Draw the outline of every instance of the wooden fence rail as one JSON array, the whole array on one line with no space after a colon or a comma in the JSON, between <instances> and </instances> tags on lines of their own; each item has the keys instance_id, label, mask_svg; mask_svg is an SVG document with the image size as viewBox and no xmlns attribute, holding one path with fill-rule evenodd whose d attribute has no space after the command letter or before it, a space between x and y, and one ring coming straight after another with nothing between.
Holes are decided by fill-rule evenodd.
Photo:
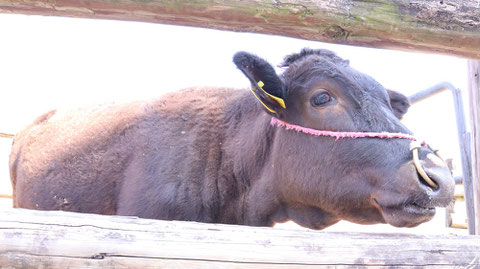
<instances>
[{"instance_id":1,"label":"wooden fence rail","mask_svg":"<svg viewBox=\"0 0 480 269\"><path fill-rule=\"evenodd\" d=\"M327 1L315 0L285 0L279 1L255 0L233 1L223 0L211 1L207 0L187 1L174 0L170 1L152 0L146 1L124 0L0 0L0 13L11 13L28 14L140 21L238 31L281 35L319 41L362 46L452 54L470 58L480 59L480 10L477 0L443 0L435 1L413 0L353 1L347 0L331 0Z\"/></svg>"},{"instance_id":2,"label":"wooden fence rail","mask_svg":"<svg viewBox=\"0 0 480 269\"><path fill-rule=\"evenodd\" d=\"M0 132L0 138L6 138L11 139L15 136L12 134L4 133Z\"/></svg>"},{"instance_id":3,"label":"wooden fence rail","mask_svg":"<svg viewBox=\"0 0 480 269\"><path fill-rule=\"evenodd\" d=\"M428 236L397 234L376 234L327 232L307 230L286 230L267 228L141 219L133 217L107 216L52 211L48 212L13 209L0 212L0 268L7 268L157 268L161 267L188 268L289 268L321 266L375 266L379 267L424 266L439 268L478 268L480 264L480 240L473 236Z\"/></svg>"}]
</instances>

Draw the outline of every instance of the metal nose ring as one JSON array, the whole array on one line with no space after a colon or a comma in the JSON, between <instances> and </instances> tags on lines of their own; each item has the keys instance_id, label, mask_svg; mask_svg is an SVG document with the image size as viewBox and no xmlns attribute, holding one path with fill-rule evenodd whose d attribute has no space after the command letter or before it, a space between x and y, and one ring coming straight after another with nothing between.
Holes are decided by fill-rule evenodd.
<instances>
[{"instance_id":1,"label":"metal nose ring","mask_svg":"<svg viewBox=\"0 0 480 269\"><path fill-rule=\"evenodd\" d=\"M412 141L410 144L410 150L412 151L413 159L414 166L415 166L417 171L427 184L431 186L433 188L437 188L437 185L427 174L420 163L418 151L422 146L420 142L416 141ZM438 156L437 152L435 150L434 153Z\"/></svg>"}]
</instances>

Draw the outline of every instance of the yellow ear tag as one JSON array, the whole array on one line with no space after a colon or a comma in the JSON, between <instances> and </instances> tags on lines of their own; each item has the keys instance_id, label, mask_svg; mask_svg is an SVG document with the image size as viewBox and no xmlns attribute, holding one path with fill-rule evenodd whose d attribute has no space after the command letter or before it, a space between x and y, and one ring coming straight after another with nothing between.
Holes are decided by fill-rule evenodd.
<instances>
[{"instance_id":1,"label":"yellow ear tag","mask_svg":"<svg viewBox=\"0 0 480 269\"><path fill-rule=\"evenodd\" d=\"M284 100L278 97L272 95L267 92L263 89L264 84L261 80L260 82L259 80L258 85L262 91L266 94L271 98L277 102L281 107L286 108L286 106Z\"/></svg>"},{"instance_id":2,"label":"yellow ear tag","mask_svg":"<svg viewBox=\"0 0 480 269\"><path fill-rule=\"evenodd\" d=\"M281 107L286 108L284 100L278 97L272 95L266 92L263 88L264 84L263 81L260 81L257 83L260 89L268 96L277 102ZM276 111L268 106L258 97L253 88L251 88L251 90L254 95L266 109L272 113L276 113Z\"/></svg>"},{"instance_id":3,"label":"yellow ear tag","mask_svg":"<svg viewBox=\"0 0 480 269\"><path fill-rule=\"evenodd\" d=\"M251 88L251 90L254 95L267 110L272 113L276 113L276 111L267 106L258 96L255 92L254 88ZM261 88L264 85L262 81L259 81L258 84L259 85L261 89L264 90ZM261 83L261 86L260 85Z\"/></svg>"}]
</instances>

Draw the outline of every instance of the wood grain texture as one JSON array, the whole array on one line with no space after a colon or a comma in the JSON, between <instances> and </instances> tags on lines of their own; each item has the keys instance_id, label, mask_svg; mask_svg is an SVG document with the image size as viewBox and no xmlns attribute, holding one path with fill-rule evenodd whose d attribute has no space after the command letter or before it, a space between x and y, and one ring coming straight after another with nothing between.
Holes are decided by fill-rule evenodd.
<instances>
[{"instance_id":1,"label":"wood grain texture","mask_svg":"<svg viewBox=\"0 0 480 269\"><path fill-rule=\"evenodd\" d=\"M12 134L4 133L0 132L0 138L5 138L10 139L14 138L14 135Z\"/></svg>"},{"instance_id":2,"label":"wood grain texture","mask_svg":"<svg viewBox=\"0 0 480 269\"><path fill-rule=\"evenodd\" d=\"M280 35L318 41L361 46L450 54L470 58L480 59L480 7L478 0L448 0L434 1L412 0L332 0L328 1L314 0L295 1L291 0L247 0L243 1L221 0L210 1L204 0L192 1L124 0L0 0L0 13L10 13L48 15L89 18L139 21L210 28L225 30Z\"/></svg>"},{"instance_id":3,"label":"wood grain texture","mask_svg":"<svg viewBox=\"0 0 480 269\"><path fill-rule=\"evenodd\" d=\"M0 212L0 268L152 268L156 267L183 268L291 268L320 266L375 266L379 267L424 266L439 268L448 268L474 266L480 266L480 240L474 236L421 236L402 234L340 233L305 230L291 230L188 222L151 220L132 217L108 216L51 211L35 211L15 209Z\"/></svg>"},{"instance_id":4,"label":"wood grain texture","mask_svg":"<svg viewBox=\"0 0 480 269\"><path fill-rule=\"evenodd\" d=\"M472 181L475 218L475 234L480 235L480 61L468 61L469 83L469 98L471 135L470 134L471 151Z\"/></svg>"}]
</instances>

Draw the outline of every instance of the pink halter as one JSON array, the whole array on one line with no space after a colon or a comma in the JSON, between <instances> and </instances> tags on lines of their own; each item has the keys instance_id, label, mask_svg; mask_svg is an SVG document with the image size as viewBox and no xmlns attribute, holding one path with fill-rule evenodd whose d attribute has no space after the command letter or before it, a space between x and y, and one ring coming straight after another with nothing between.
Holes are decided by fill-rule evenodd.
<instances>
[{"instance_id":1,"label":"pink halter","mask_svg":"<svg viewBox=\"0 0 480 269\"><path fill-rule=\"evenodd\" d=\"M307 134L315 136L324 136L335 137L337 141L341 138L367 138L365 137L376 138L391 139L395 138L406 139L417 141L417 140L414 136L407 134L400 133L378 132L340 132L320 130L313 129L300 126L288 123L280 120L272 116L271 121L271 125L276 126L285 127L286 130L293 130ZM422 142L423 146L427 143Z\"/></svg>"}]
</instances>

